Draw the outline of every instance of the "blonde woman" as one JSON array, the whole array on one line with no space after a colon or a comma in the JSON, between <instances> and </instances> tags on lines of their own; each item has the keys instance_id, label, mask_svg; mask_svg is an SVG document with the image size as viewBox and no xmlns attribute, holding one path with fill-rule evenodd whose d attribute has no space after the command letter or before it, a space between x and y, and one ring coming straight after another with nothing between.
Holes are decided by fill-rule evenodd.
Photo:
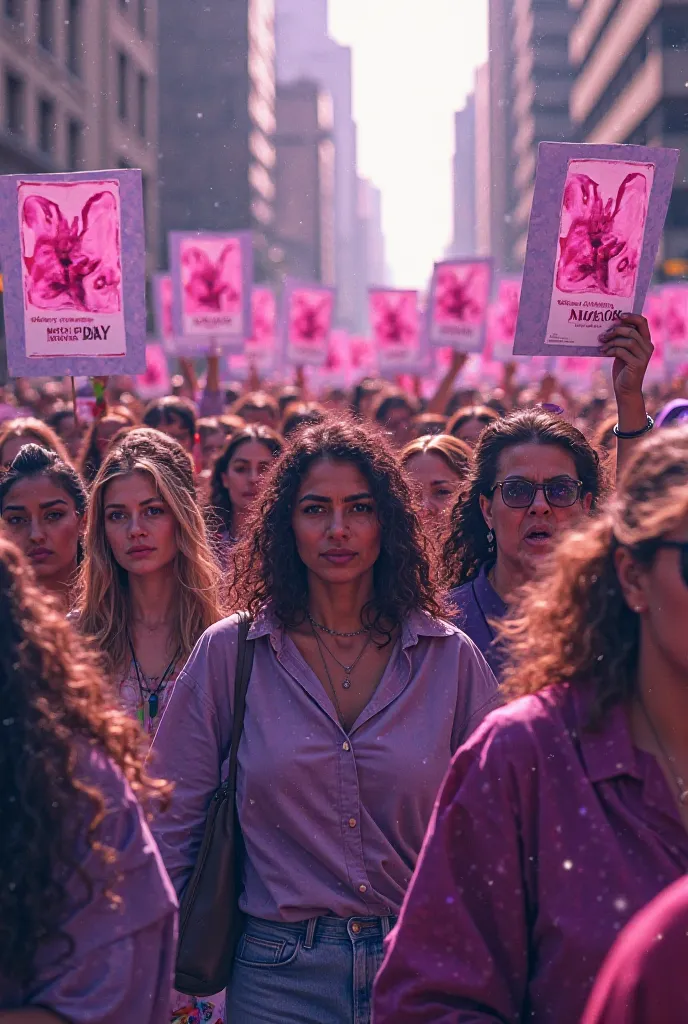
<instances>
[{"instance_id":1,"label":"blonde woman","mask_svg":"<svg viewBox=\"0 0 688 1024\"><path fill-rule=\"evenodd\" d=\"M142 428L130 432L108 453L93 483L79 613L80 629L95 639L115 680L119 681L122 700L152 738L177 675L203 631L222 617L218 594L217 570L207 544L205 524L196 499L191 460L179 443L154 430Z\"/></svg>"},{"instance_id":2,"label":"blonde woman","mask_svg":"<svg viewBox=\"0 0 688 1024\"><path fill-rule=\"evenodd\" d=\"M223 616L219 603L217 568L207 544L205 522L196 500L191 458L178 442L155 430L144 428L132 430L108 452L92 486L78 622L82 631L95 639L118 686L123 707L137 718L152 740L177 677L201 634ZM223 1024L224 993L203 1002L179 995L173 997L170 1021L179 1024L199 1018L208 1024Z\"/></svg>"}]
</instances>

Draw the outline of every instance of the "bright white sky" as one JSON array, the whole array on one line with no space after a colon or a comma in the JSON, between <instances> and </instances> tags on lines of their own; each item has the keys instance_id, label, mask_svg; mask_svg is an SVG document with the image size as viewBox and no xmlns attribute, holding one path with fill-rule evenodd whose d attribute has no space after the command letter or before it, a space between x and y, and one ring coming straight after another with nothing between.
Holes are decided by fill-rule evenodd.
<instances>
[{"instance_id":1,"label":"bright white sky","mask_svg":"<svg viewBox=\"0 0 688 1024\"><path fill-rule=\"evenodd\" d=\"M453 112L461 108L472 87L474 69L487 59L487 0L329 0L330 35L353 49L354 87L354 114L358 127L358 171L382 189L384 230L393 283L401 287L425 287L434 260L441 258L452 233L452 196Z\"/></svg>"}]
</instances>

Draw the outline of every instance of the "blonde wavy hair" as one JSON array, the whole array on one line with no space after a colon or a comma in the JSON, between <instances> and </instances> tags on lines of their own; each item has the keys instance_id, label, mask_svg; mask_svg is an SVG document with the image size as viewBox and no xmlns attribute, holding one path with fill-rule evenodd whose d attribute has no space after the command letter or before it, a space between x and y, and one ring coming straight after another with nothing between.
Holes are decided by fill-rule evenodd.
<instances>
[{"instance_id":1,"label":"blonde wavy hair","mask_svg":"<svg viewBox=\"0 0 688 1024\"><path fill-rule=\"evenodd\" d=\"M601 515L579 530L567 532L544 573L522 591L511 613L499 629L509 657L502 689L511 698L537 692L554 683L592 683L595 693L591 725L597 725L612 706L630 699L635 692L640 632L639 616L626 603L616 571L615 552L625 546L639 565L650 566L662 539L683 523L688 515L688 427L656 432L637 448L624 473L615 498Z\"/></svg>"},{"instance_id":2,"label":"blonde wavy hair","mask_svg":"<svg viewBox=\"0 0 688 1024\"><path fill-rule=\"evenodd\" d=\"M189 656L196 642L204 630L223 617L220 598L218 570L208 545L205 522L197 501L190 457L177 442L153 429L140 428L130 431L107 455L92 486L80 591L77 607L80 630L92 639L103 654L108 668L113 674L125 671L129 656L127 636L130 626L130 609L127 573L117 564L107 539L105 524L105 497L108 486L116 478L136 472L149 474L176 521L177 552L175 570L178 589L175 629L184 661Z\"/></svg>"}]
</instances>

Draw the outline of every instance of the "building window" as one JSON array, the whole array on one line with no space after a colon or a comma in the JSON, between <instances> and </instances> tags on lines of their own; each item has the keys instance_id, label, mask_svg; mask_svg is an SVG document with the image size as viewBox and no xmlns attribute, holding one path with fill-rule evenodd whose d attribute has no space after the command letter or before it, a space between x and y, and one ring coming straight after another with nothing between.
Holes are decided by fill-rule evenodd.
<instances>
[{"instance_id":1,"label":"building window","mask_svg":"<svg viewBox=\"0 0 688 1024\"><path fill-rule=\"evenodd\" d=\"M18 21L21 19L22 12L23 0L4 0L4 7L5 15L9 20Z\"/></svg>"},{"instance_id":2,"label":"building window","mask_svg":"<svg viewBox=\"0 0 688 1024\"><path fill-rule=\"evenodd\" d=\"M41 47L46 50L52 52L54 45L54 4L53 0L39 0L38 5L38 40Z\"/></svg>"},{"instance_id":3,"label":"building window","mask_svg":"<svg viewBox=\"0 0 688 1024\"><path fill-rule=\"evenodd\" d=\"M128 118L128 81L129 75L127 55L119 51L117 62L117 108L120 119L125 120Z\"/></svg>"},{"instance_id":4,"label":"building window","mask_svg":"<svg viewBox=\"0 0 688 1024\"><path fill-rule=\"evenodd\" d=\"M146 138L147 128L147 114L148 92L148 80L145 74L140 73L138 77L138 128L139 134L142 138Z\"/></svg>"},{"instance_id":5,"label":"building window","mask_svg":"<svg viewBox=\"0 0 688 1024\"><path fill-rule=\"evenodd\" d=\"M68 126L68 164L70 169L74 170L78 169L82 159L82 125L74 119L70 119Z\"/></svg>"},{"instance_id":6,"label":"building window","mask_svg":"<svg viewBox=\"0 0 688 1024\"><path fill-rule=\"evenodd\" d=\"M40 151L46 154L52 154L54 146L55 112L55 107L53 101L45 98L39 99L38 112L38 143Z\"/></svg>"},{"instance_id":7,"label":"building window","mask_svg":"<svg viewBox=\"0 0 688 1024\"><path fill-rule=\"evenodd\" d=\"M67 7L66 31L67 35L66 41L67 45L67 64L70 71L77 76L81 73L81 0L68 0Z\"/></svg>"},{"instance_id":8,"label":"building window","mask_svg":"<svg viewBox=\"0 0 688 1024\"><path fill-rule=\"evenodd\" d=\"M8 73L6 77L6 105L7 127L10 132L20 135L24 133L24 84L22 80L12 73Z\"/></svg>"}]
</instances>

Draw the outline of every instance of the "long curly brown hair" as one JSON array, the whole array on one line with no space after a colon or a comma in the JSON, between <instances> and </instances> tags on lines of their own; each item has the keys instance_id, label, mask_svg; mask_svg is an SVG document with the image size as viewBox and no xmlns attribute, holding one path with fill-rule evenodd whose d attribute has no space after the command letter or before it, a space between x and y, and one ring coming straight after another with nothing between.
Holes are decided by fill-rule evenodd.
<instances>
[{"instance_id":1,"label":"long curly brown hair","mask_svg":"<svg viewBox=\"0 0 688 1024\"><path fill-rule=\"evenodd\" d=\"M551 445L560 448L571 456L582 484L581 495L591 494L592 498L591 508L595 509L604 491L605 482L598 455L581 431L562 418L537 408L513 413L486 426L481 434L474 451L473 466L466 482L466 488L459 496L452 510L443 552L443 568L450 586L457 587L471 581L478 575L483 564L493 558L487 536L487 528L480 505L480 497L492 495L497 478L499 459L503 452L518 445L527 444Z\"/></svg>"},{"instance_id":2,"label":"long curly brown hair","mask_svg":"<svg viewBox=\"0 0 688 1024\"><path fill-rule=\"evenodd\" d=\"M430 547L424 537L414 498L397 460L384 435L375 428L364 426L351 419L328 418L325 422L299 430L267 477L262 497L235 552L233 576L230 589L230 605L235 610L247 608L254 614L269 600L279 620L288 628L300 625L308 613L308 587L306 567L299 556L292 528L292 513L300 485L314 463L323 459L354 464L365 478L374 499L381 528L381 550L374 569L374 596L370 606L363 609L363 624L388 637L410 611L418 608L438 617L445 613L443 595L436 584Z\"/></svg>"},{"instance_id":3,"label":"long curly brown hair","mask_svg":"<svg viewBox=\"0 0 688 1024\"><path fill-rule=\"evenodd\" d=\"M523 589L508 619L501 624L500 631L510 655L502 688L511 698L539 691L550 684L585 682L592 684L596 695L592 718L596 724L611 707L630 698L635 690L640 631L638 615L627 605L615 569L615 554L620 545L628 549L638 564L649 565L655 557L659 541L683 522L688 514L688 427L659 432L640 445L626 468L614 502L585 528L569 533L555 551L545 574Z\"/></svg>"},{"instance_id":4,"label":"long curly brown hair","mask_svg":"<svg viewBox=\"0 0 688 1024\"><path fill-rule=\"evenodd\" d=\"M79 780L77 770L78 752L93 746L118 765L139 798L159 797L164 804L169 787L148 777L143 769L142 737L138 726L119 710L104 682L101 667L55 604L36 586L30 568L17 548L0 535L0 779L0 818L3 832L0 853L0 977L9 977L24 986L30 979L38 950L56 941L67 956L73 946L61 928L66 909L64 883L70 872L78 872L88 898L90 883L75 861L75 852L85 833L88 845L110 861L113 852L96 844L94 833L106 810L100 790Z\"/></svg>"}]
</instances>

